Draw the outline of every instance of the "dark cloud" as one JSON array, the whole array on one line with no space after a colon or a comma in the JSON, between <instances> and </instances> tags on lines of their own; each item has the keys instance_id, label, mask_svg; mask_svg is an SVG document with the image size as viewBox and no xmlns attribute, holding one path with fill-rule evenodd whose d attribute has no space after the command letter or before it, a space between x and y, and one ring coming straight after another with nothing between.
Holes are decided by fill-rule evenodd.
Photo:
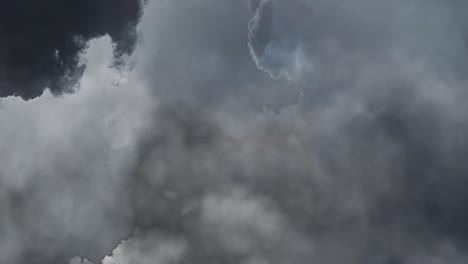
<instances>
[{"instance_id":1,"label":"dark cloud","mask_svg":"<svg viewBox=\"0 0 468 264\"><path fill-rule=\"evenodd\" d=\"M138 0L121 0L115 1L107 0L91 1L93 0L63 1L49 0L40 2L31 0L29 1L3 1L1 6L0 17L0 97L13 96L19 96L25 99L31 99L41 95L47 87L54 94L59 94L72 92L77 84L85 66L80 64L78 56L87 45L88 40L108 34L114 42L114 51L117 61L124 55L129 53L134 49L136 34L135 27L139 20L142 2Z\"/></svg>"},{"instance_id":2,"label":"dark cloud","mask_svg":"<svg viewBox=\"0 0 468 264\"><path fill-rule=\"evenodd\" d=\"M157 229L170 230L177 236L186 236L188 245L182 263L344 263L463 263L466 259L466 208L465 145L468 139L463 135L467 128L463 67L468 59L457 2L419 1L350 1L264 0L251 2L242 10L236 3L204 1L201 5L185 1L161 4L159 10L170 10L170 16L163 18L168 26L157 29L154 38L160 49L157 58L168 56L179 58L169 63L177 79L149 76L157 96L165 102L155 117L137 164L135 201L137 224L148 230ZM180 16L195 17L203 26L187 41L171 41L167 39L194 33L184 26ZM267 104L260 113L244 105L265 105L265 98L282 94L273 110ZM247 42L247 47L223 42L235 35ZM155 75L166 70L163 63L147 69ZM250 54L258 70L252 69L244 54ZM205 59L211 55L218 57L214 67ZM236 22L242 19L246 26L240 30ZM193 12L181 11L187 4ZM214 102L205 99L215 93ZM258 93L249 93L249 84ZM222 76L220 82L209 81ZM204 5L220 8L204 9ZM297 100L287 100L285 94ZM176 97L181 101L165 100Z\"/></svg>"},{"instance_id":3,"label":"dark cloud","mask_svg":"<svg viewBox=\"0 0 468 264\"><path fill-rule=\"evenodd\" d=\"M226 263L281 263L285 261L337 263L352 259L354 263L420 263L420 259L434 261L438 258L456 263L465 261L466 182L463 161L466 157L456 149L464 147L454 143L468 141L458 133L468 127L430 109L437 106L419 104L411 94L408 101L395 103L374 110L371 105L358 112L350 102L336 102L329 106L320 108L322 113L301 112L296 109L284 109L278 114L264 112L259 123L243 120L247 131L237 135L226 129L233 120L226 120L228 114L215 114L193 110L165 109L158 116L138 165L136 186L134 199L137 225L145 230L165 230L187 238L188 244L183 263L221 262Z\"/></svg>"}]
</instances>

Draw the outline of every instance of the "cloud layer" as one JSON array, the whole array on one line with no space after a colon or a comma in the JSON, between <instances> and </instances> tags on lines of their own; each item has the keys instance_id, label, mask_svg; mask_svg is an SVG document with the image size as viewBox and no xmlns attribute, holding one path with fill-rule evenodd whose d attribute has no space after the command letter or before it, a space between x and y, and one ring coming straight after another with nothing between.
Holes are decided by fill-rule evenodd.
<instances>
[{"instance_id":1,"label":"cloud layer","mask_svg":"<svg viewBox=\"0 0 468 264\"><path fill-rule=\"evenodd\" d=\"M9 126L0 128L0 136L6 139L0 147L0 177L4 191L0 232L7 234L8 243L0 243L1 256L7 263L90 263L115 264L232 263L253 264L274 263L373 264L466 263L468 258L467 199L465 190L468 183L466 162L468 150L467 84L465 72L468 60L465 38L468 23L463 15L468 8L463 1L405 0L388 1L382 0L252 0L247 2L224 0L150 1L139 26L143 37L129 61L137 63L130 71L122 72L106 67L112 63L112 38L94 40L85 57L90 63L81 80L82 90L73 95L56 98L49 94L26 103L16 98L4 99L0 120Z\"/></svg>"}]
</instances>

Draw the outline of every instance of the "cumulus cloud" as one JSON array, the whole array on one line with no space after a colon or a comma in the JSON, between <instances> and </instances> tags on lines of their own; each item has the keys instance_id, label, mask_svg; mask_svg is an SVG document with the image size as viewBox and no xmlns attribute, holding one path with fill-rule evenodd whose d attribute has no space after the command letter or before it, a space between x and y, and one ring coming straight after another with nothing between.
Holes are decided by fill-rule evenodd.
<instances>
[{"instance_id":1,"label":"cumulus cloud","mask_svg":"<svg viewBox=\"0 0 468 264\"><path fill-rule=\"evenodd\" d=\"M131 212L128 205L127 176L129 164L136 151L135 146L136 136L143 127L154 101L148 99L147 93L131 75L122 75L119 71L110 68L113 56L110 38L104 38L92 42L86 55L89 65L81 81L82 90L72 95L64 97L55 97L48 92L42 97L26 102L18 98L6 98L2 102L4 108L0 111L0 119L3 124L0 134L3 139L0 144L1 211L0 230L4 238L0 244L0 260L5 263L63 263L72 256L79 255L93 259L99 259L113 249L118 241L129 236L133 230ZM117 80L121 84L115 87Z\"/></svg>"},{"instance_id":2,"label":"cumulus cloud","mask_svg":"<svg viewBox=\"0 0 468 264\"><path fill-rule=\"evenodd\" d=\"M254 1L242 8L236 3L204 1L200 3L182 1L153 4L155 19L142 20L144 24L164 18L163 23L146 36L159 44L146 69L154 74L141 77L154 85L155 94L166 102L155 117L154 128L150 129L137 172L141 186L137 195L139 224L146 227L164 227L185 235L198 242L187 252L197 261L245 262L254 261L270 263L280 255L288 261L332 263L416 263L421 259L463 261L466 239L463 231L465 195L460 186L464 186L464 136L458 132L466 129L464 79L461 65L465 64L466 49L455 2L415 1L285 1ZM285 226L291 227L291 245L301 245L305 250L283 252L280 246L262 255L262 247L270 243L254 237L264 227L256 226L257 217L248 218L243 231L229 233L230 223L243 214L244 207L232 206L227 197L231 186L240 186L252 195L253 204L272 204L276 215L283 223L275 231L283 232ZM219 224L207 216L208 208L230 207L229 212L220 209ZM231 46L229 35L244 39L248 45ZM181 18L198 19L200 27L188 27ZM212 230L209 237L201 230L207 219ZM176 80L157 75L170 69ZM240 204L248 208L249 200L241 200ZM216 237L216 233L224 239L214 245ZM211 55L219 58L212 67ZM249 60L259 69L252 70ZM244 29L236 25L241 19ZM278 96L272 104L271 94Z\"/></svg>"},{"instance_id":3,"label":"cumulus cloud","mask_svg":"<svg viewBox=\"0 0 468 264\"><path fill-rule=\"evenodd\" d=\"M137 62L131 71L121 73L106 66L112 63L112 37L90 43L88 68L80 82L84 88L74 95L57 98L49 94L26 103L16 97L3 100L1 134L4 139L0 146L0 172L4 193L0 230L7 235L8 243L0 243L1 257L8 263L38 262L124 264L135 263L326 263L379 264L466 263L468 237L466 205L467 112L465 22L463 1L305 0L260 0L256 1L202 0L153 1L149 3L139 26L143 37L130 60Z\"/></svg>"},{"instance_id":4,"label":"cumulus cloud","mask_svg":"<svg viewBox=\"0 0 468 264\"><path fill-rule=\"evenodd\" d=\"M173 237L169 237L159 232L154 231L142 233L137 232L134 236L128 240L123 242L117 246L117 248L113 250L112 256L107 256L102 260L102 264L125 264L130 263L153 264L167 264L178 263L184 253L186 246L185 242L182 239Z\"/></svg>"}]
</instances>

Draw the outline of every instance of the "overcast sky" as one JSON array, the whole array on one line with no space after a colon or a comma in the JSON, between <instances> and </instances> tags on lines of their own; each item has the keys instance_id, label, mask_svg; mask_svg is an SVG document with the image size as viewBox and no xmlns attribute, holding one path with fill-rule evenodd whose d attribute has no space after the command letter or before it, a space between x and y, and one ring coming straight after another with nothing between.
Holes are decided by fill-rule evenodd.
<instances>
[{"instance_id":1,"label":"overcast sky","mask_svg":"<svg viewBox=\"0 0 468 264\"><path fill-rule=\"evenodd\" d=\"M0 9L0 213L0 262L15 264L177 264L343 264L455 264L468 262L468 64L468 2L460 0L163 0L77 1L21 1L6 1Z\"/></svg>"}]
</instances>

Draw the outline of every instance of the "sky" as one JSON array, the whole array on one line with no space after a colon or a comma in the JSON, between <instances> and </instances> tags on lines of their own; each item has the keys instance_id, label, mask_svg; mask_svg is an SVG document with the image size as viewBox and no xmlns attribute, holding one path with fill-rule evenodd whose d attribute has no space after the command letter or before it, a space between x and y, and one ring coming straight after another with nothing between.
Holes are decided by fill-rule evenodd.
<instances>
[{"instance_id":1,"label":"sky","mask_svg":"<svg viewBox=\"0 0 468 264\"><path fill-rule=\"evenodd\" d=\"M468 263L468 104L468 25L466 0L161 0L107 0L29 1L3 1L0 10L0 238L0 262L15 264L287 264L455 264Z\"/></svg>"}]
</instances>

